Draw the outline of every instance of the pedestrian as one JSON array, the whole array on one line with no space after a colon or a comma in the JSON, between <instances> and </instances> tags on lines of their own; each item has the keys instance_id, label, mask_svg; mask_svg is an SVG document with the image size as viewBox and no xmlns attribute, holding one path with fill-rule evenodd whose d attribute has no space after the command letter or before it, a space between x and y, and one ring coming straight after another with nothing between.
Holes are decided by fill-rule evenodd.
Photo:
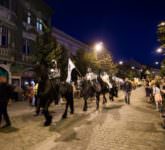
<instances>
[{"instance_id":1,"label":"pedestrian","mask_svg":"<svg viewBox=\"0 0 165 150\"><path fill-rule=\"evenodd\" d=\"M132 89L132 85L130 81L129 81L127 77L125 80L124 86L125 98L125 100L126 104L130 104L130 98Z\"/></svg>"},{"instance_id":2,"label":"pedestrian","mask_svg":"<svg viewBox=\"0 0 165 150\"><path fill-rule=\"evenodd\" d=\"M155 83L154 87L153 88L153 93L155 101L156 107L156 111L159 111L162 106L162 99L160 87L159 83Z\"/></svg>"},{"instance_id":3,"label":"pedestrian","mask_svg":"<svg viewBox=\"0 0 165 150\"><path fill-rule=\"evenodd\" d=\"M145 84L145 88L147 100L147 102L150 102L151 92L152 92L148 79Z\"/></svg>"},{"instance_id":4,"label":"pedestrian","mask_svg":"<svg viewBox=\"0 0 165 150\"><path fill-rule=\"evenodd\" d=\"M34 94L34 88L33 83L30 83L28 89L27 88L28 94L28 100L30 105L33 106L33 102Z\"/></svg>"},{"instance_id":5,"label":"pedestrian","mask_svg":"<svg viewBox=\"0 0 165 150\"><path fill-rule=\"evenodd\" d=\"M12 96L12 92L13 90L12 86L10 86L7 82L7 78L5 81L1 82L0 83L0 125L2 125L2 120L3 118L5 122L6 122L4 126L1 127L3 128L11 126L11 122L8 114L7 108L9 100Z\"/></svg>"}]
</instances>

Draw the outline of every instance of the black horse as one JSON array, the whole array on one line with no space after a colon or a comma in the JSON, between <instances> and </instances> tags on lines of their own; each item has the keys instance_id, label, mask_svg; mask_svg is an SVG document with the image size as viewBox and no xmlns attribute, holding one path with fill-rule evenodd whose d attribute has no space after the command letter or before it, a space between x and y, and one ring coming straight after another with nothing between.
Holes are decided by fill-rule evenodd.
<instances>
[{"instance_id":1,"label":"black horse","mask_svg":"<svg viewBox=\"0 0 165 150\"><path fill-rule=\"evenodd\" d=\"M104 105L107 101L106 96L105 97L106 93L109 93L109 89L107 84L99 77L98 78L92 81L82 80L81 85L81 97L83 97L84 101L83 111L87 111L88 107L87 102L88 98L95 96L96 98L96 110L100 109L99 108L100 99L100 95L103 95L103 103Z\"/></svg>"},{"instance_id":2,"label":"black horse","mask_svg":"<svg viewBox=\"0 0 165 150\"><path fill-rule=\"evenodd\" d=\"M73 92L73 88L71 84L65 82L59 83L58 83L54 80L50 80L48 77L48 72L45 66L40 65L40 67L39 65L36 71L37 75L37 76L39 79L38 93L37 96L39 100L38 107L43 107L43 113L45 118L45 122L44 124L45 126L49 126L51 124L52 120L52 115L50 115L49 108L50 104L54 101L57 105L58 104L60 97L64 97L66 100L66 107L63 115L62 118L66 118L67 116L68 108L70 105L71 113L72 115L74 112Z\"/></svg>"}]
</instances>

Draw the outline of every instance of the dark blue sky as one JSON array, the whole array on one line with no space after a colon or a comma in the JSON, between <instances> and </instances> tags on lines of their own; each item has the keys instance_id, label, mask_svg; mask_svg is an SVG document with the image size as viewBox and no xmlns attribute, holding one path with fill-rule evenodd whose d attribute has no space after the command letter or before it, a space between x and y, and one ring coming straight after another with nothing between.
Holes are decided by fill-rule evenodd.
<instances>
[{"instance_id":1,"label":"dark blue sky","mask_svg":"<svg viewBox=\"0 0 165 150\"><path fill-rule=\"evenodd\" d=\"M148 64L152 64L156 61L162 59L153 51L160 45L157 41L157 34L156 36L157 25L160 21L165 20L165 0L46 0L51 6L54 10L53 25L74 37L84 42L89 43L93 43L97 41L103 41L106 46L111 52L114 58L118 60L121 59L128 59L132 58L142 63Z\"/></svg>"}]
</instances>

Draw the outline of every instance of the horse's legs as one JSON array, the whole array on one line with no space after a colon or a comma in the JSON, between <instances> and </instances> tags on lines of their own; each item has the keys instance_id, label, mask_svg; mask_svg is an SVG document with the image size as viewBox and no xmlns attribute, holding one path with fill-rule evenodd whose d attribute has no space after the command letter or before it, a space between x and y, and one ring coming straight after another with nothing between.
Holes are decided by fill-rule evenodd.
<instances>
[{"instance_id":1,"label":"horse's legs","mask_svg":"<svg viewBox=\"0 0 165 150\"><path fill-rule=\"evenodd\" d=\"M96 93L96 110L100 109L99 108L100 96L100 94L98 93Z\"/></svg>"},{"instance_id":2,"label":"horse's legs","mask_svg":"<svg viewBox=\"0 0 165 150\"><path fill-rule=\"evenodd\" d=\"M84 104L83 111L87 111L88 108L87 101L88 98L86 97L84 97Z\"/></svg>"},{"instance_id":3,"label":"horse's legs","mask_svg":"<svg viewBox=\"0 0 165 150\"><path fill-rule=\"evenodd\" d=\"M48 109L50 104L51 104L52 100L48 100L44 107L43 113L45 118L45 121L44 126L49 126L51 124L52 120L52 116L50 114Z\"/></svg>"},{"instance_id":4,"label":"horse's legs","mask_svg":"<svg viewBox=\"0 0 165 150\"><path fill-rule=\"evenodd\" d=\"M106 98L105 93L103 93L103 104L107 103L107 99Z\"/></svg>"},{"instance_id":5,"label":"horse's legs","mask_svg":"<svg viewBox=\"0 0 165 150\"><path fill-rule=\"evenodd\" d=\"M74 101L72 97L70 100L70 103L69 104L71 112L69 113L74 114Z\"/></svg>"},{"instance_id":6,"label":"horse's legs","mask_svg":"<svg viewBox=\"0 0 165 150\"><path fill-rule=\"evenodd\" d=\"M39 98L37 98L36 107L36 115L38 116L40 112L41 104L41 102Z\"/></svg>"},{"instance_id":7,"label":"horse's legs","mask_svg":"<svg viewBox=\"0 0 165 150\"><path fill-rule=\"evenodd\" d=\"M67 101L64 113L62 117L63 119L66 118L67 118L68 106L70 105L68 99Z\"/></svg>"}]
</instances>

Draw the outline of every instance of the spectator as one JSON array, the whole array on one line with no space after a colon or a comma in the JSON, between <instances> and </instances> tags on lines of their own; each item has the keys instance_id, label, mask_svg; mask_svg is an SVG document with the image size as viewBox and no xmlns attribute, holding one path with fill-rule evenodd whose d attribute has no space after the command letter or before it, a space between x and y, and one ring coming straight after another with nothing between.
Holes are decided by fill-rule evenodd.
<instances>
[{"instance_id":1,"label":"spectator","mask_svg":"<svg viewBox=\"0 0 165 150\"><path fill-rule=\"evenodd\" d=\"M162 99L160 87L159 83L156 83L153 88L153 93L155 101L156 107L156 111L159 111L162 106Z\"/></svg>"},{"instance_id":2,"label":"spectator","mask_svg":"<svg viewBox=\"0 0 165 150\"><path fill-rule=\"evenodd\" d=\"M132 89L132 85L130 81L129 81L127 77L125 80L124 86L125 96L125 100L126 104L130 104L130 98Z\"/></svg>"}]
</instances>

